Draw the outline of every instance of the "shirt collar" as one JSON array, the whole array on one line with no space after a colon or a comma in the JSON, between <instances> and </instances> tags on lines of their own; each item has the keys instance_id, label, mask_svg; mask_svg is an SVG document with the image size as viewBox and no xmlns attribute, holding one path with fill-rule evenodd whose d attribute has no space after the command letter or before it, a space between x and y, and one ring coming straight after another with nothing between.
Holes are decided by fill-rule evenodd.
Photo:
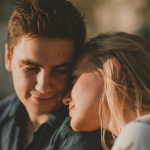
<instances>
[{"instance_id":1,"label":"shirt collar","mask_svg":"<svg viewBox=\"0 0 150 150\"><path fill-rule=\"evenodd\" d=\"M67 106L63 105L63 106L54 112L51 113L46 122L53 128L55 128L62 123L66 116L68 116L69 113L68 108ZM16 96L15 100L15 104L13 104L13 107L11 107L9 115L9 117L15 117L16 122L19 122L16 120L20 120L21 118L24 119L24 118L27 114L26 110L24 106L21 102L17 96Z\"/></svg>"},{"instance_id":2,"label":"shirt collar","mask_svg":"<svg viewBox=\"0 0 150 150\"><path fill-rule=\"evenodd\" d=\"M56 111L50 114L50 115L46 122L53 128L55 128L61 124L65 118L67 115L68 117L69 110L68 112L68 107L64 105Z\"/></svg>"}]
</instances>

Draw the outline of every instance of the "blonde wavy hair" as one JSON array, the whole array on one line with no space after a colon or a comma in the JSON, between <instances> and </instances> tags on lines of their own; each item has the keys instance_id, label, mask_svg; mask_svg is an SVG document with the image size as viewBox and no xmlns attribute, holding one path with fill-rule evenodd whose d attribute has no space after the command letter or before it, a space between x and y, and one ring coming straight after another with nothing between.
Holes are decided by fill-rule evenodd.
<instances>
[{"instance_id":1,"label":"blonde wavy hair","mask_svg":"<svg viewBox=\"0 0 150 150\"><path fill-rule=\"evenodd\" d=\"M131 107L133 111L138 117L142 115L150 113L150 44L140 36L128 34L123 32L113 34L104 34L100 35L86 43L84 48L91 63L96 73L97 74L101 74L104 80L104 87L102 96L100 102L100 107L99 111L101 123L101 127L103 128L103 119L104 121L106 107L109 107L110 112L111 116L115 121L117 125L126 124L128 120L124 113L124 106L127 105ZM105 129L100 129L102 130L101 135L102 144L105 149L109 149L107 143L105 136ZM116 136L112 134L114 141Z\"/></svg>"}]
</instances>

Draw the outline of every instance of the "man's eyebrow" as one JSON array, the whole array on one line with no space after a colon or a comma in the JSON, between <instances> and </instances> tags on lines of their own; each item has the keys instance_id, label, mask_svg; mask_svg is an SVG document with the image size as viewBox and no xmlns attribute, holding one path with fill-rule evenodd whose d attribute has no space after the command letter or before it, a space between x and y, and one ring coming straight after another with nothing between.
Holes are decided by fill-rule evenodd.
<instances>
[{"instance_id":1,"label":"man's eyebrow","mask_svg":"<svg viewBox=\"0 0 150 150\"><path fill-rule=\"evenodd\" d=\"M25 65L33 65L39 67L41 67L41 65L32 61L33 60L21 60L20 62ZM63 67L69 67L73 65L73 63L71 62L67 62L57 65L54 66L55 69Z\"/></svg>"},{"instance_id":2,"label":"man's eyebrow","mask_svg":"<svg viewBox=\"0 0 150 150\"><path fill-rule=\"evenodd\" d=\"M25 65L33 65L39 67L41 67L41 65L30 60L20 60L21 63Z\"/></svg>"},{"instance_id":3,"label":"man's eyebrow","mask_svg":"<svg viewBox=\"0 0 150 150\"><path fill-rule=\"evenodd\" d=\"M74 64L71 62L66 62L64 63L63 63L59 65L54 66L55 69L63 67L70 67Z\"/></svg>"}]
</instances>

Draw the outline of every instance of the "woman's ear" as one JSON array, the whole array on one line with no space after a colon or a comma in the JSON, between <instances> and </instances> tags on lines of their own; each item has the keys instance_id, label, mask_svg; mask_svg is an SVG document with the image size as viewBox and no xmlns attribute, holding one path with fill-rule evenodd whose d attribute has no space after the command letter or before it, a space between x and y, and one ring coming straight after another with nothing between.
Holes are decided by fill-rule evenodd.
<instances>
[{"instance_id":1,"label":"woman's ear","mask_svg":"<svg viewBox=\"0 0 150 150\"><path fill-rule=\"evenodd\" d=\"M126 104L126 106L124 103L123 114L124 112L124 117L126 121L126 123L127 123L134 120L138 117L136 113L133 109L131 105L130 104Z\"/></svg>"},{"instance_id":2,"label":"woman's ear","mask_svg":"<svg viewBox=\"0 0 150 150\"><path fill-rule=\"evenodd\" d=\"M12 71L11 66L11 62L9 54L8 46L7 42L5 45L5 67L7 71L11 72Z\"/></svg>"}]
</instances>

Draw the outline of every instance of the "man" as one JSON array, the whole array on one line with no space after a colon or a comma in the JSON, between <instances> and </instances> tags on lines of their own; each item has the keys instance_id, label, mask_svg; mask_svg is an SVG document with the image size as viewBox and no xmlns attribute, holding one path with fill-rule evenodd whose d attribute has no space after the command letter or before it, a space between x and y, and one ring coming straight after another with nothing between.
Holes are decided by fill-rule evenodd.
<instances>
[{"instance_id":1,"label":"man","mask_svg":"<svg viewBox=\"0 0 150 150\"><path fill-rule=\"evenodd\" d=\"M98 131L87 133L77 133L72 130L70 126L70 119L68 115L68 109L62 103L63 96L68 92L70 85L70 80L71 66L75 58L80 52L80 48L85 40L85 26L80 14L77 10L71 3L64 0L21 0L15 9L10 19L8 27L7 42L8 42L5 46L5 63L6 69L12 73L16 94L5 98L0 104L0 150L69 150L75 150L79 149L82 150L101 149L100 137Z\"/></svg>"}]
</instances>

